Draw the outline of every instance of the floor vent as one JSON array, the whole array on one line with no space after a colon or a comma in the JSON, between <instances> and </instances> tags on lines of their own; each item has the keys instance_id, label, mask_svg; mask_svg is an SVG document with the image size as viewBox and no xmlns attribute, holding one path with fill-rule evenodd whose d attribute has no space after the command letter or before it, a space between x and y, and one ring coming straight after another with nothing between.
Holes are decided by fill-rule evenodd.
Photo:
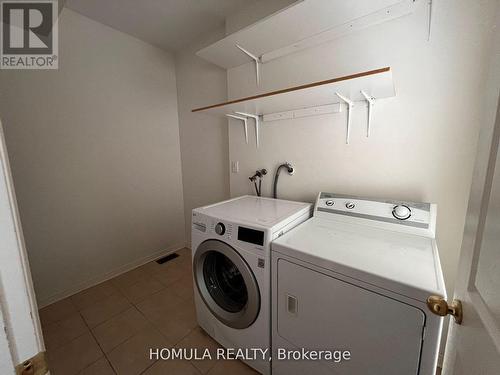
<instances>
[{"instance_id":1,"label":"floor vent","mask_svg":"<svg viewBox=\"0 0 500 375\"><path fill-rule=\"evenodd\" d=\"M158 259L155 261L159 264L163 264L178 257L179 255L176 253L174 253Z\"/></svg>"}]
</instances>

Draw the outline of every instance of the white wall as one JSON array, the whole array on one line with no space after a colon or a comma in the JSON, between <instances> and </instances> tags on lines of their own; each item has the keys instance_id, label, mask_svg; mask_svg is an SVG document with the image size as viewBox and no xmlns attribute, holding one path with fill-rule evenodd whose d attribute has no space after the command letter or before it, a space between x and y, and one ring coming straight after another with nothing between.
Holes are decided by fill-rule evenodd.
<instances>
[{"instance_id":1,"label":"white wall","mask_svg":"<svg viewBox=\"0 0 500 375\"><path fill-rule=\"evenodd\" d=\"M224 119L191 112L192 109L211 103L224 102L227 98L227 90L226 71L196 56L195 52L204 46L224 37L223 29L208 36L194 45L187 47L175 55L181 152L186 236L189 243L191 232L191 213L192 209L229 198L228 136L227 121Z\"/></svg>"},{"instance_id":2,"label":"white wall","mask_svg":"<svg viewBox=\"0 0 500 375\"><path fill-rule=\"evenodd\" d=\"M226 18L225 26L226 34L231 34L252 24L278 11L287 7L296 2L299 2L303 0L258 0L260 1L251 2L248 6Z\"/></svg>"},{"instance_id":3,"label":"white wall","mask_svg":"<svg viewBox=\"0 0 500 375\"><path fill-rule=\"evenodd\" d=\"M208 45L224 37L226 33L233 32L250 24L290 4L296 0L265 0L250 3L251 12L239 12L227 20L225 29L217 30L178 52L175 55L181 152L186 236L189 243L191 234L191 213L192 209L229 198L229 145L227 120L217 117L191 112L192 109L215 103L227 101L227 74L225 70L198 57L195 52Z\"/></svg>"},{"instance_id":4,"label":"white wall","mask_svg":"<svg viewBox=\"0 0 500 375\"><path fill-rule=\"evenodd\" d=\"M65 8L60 15L60 58L58 71L0 71L0 116L4 125L15 185L38 301L43 305L170 250L185 244L179 137L174 60L170 54L82 16Z\"/></svg>"},{"instance_id":5,"label":"white wall","mask_svg":"<svg viewBox=\"0 0 500 375\"><path fill-rule=\"evenodd\" d=\"M357 107L354 112L350 145L345 145L345 113L269 123L264 123L261 136L261 148L257 151L253 144L245 145L241 127L229 127L230 161L240 161L240 174L230 174L231 196L253 193L247 177L257 168L265 167L272 171L278 163L288 159L296 166L296 174L292 177L283 173L280 178L279 195L283 198L312 201L319 190L357 195L438 203L437 236L448 292L452 295L480 122L481 87L487 53L486 42L491 26L492 10L496 1L435 0L431 41L426 40L427 2L421 1L415 14L345 36L328 44L287 56L264 65L260 91L256 88L253 66L249 64L228 70L228 94L230 99L270 90L302 84L386 66L392 66L397 97L377 102L374 112L371 138L365 138L366 108ZM272 177L268 176L264 185L264 195L270 195Z\"/></svg>"}]
</instances>

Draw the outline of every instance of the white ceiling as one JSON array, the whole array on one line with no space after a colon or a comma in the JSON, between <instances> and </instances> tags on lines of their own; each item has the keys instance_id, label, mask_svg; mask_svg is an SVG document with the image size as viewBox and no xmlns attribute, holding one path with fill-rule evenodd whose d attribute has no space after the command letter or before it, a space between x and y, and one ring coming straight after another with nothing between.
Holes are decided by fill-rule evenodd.
<instances>
[{"instance_id":1,"label":"white ceiling","mask_svg":"<svg viewBox=\"0 0 500 375\"><path fill-rule=\"evenodd\" d=\"M259 0L66 0L66 7L92 19L166 50L175 51L194 42L198 38L224 25L225 17Z\"/></svg>"}]
</instances>

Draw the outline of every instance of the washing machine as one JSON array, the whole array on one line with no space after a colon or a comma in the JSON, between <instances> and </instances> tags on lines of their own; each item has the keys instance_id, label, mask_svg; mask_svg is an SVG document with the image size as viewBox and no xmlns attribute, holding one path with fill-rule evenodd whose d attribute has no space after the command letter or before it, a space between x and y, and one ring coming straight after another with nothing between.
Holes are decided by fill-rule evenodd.
<instances>
[{"instance_id":1,"label":"washing machine","mask_svg":"<svg viewBox=\"0 0 500 375\"><path fill-rule=\"evenodd\" d=\"M435 238L436 204L370 199L337 194L319 193L312 218L272 243L272 343L274 355L272 365L273 375L307 374L392 375L435 375L443 318L432 313L427 304L428 296L447 297Z\"/></svg>"},{"instance_id":2,"label":"washing machine","mask_svg":"<svg viewBox=\"0 0 500 375\"><path fill-rule=\"evenodd\" d=\"M271 289L271 269L270 242L311 217L312 204L252 196L243 196L237 198L192 210L192 248L195 303L198 323L209 335L226 348L253 350L256 358L248 358L245 362L262 374L270 374L271 342L271 311L270 307ZM254 351L260 349L264 351L266 357Z\"/></svg>"}]
</instances>

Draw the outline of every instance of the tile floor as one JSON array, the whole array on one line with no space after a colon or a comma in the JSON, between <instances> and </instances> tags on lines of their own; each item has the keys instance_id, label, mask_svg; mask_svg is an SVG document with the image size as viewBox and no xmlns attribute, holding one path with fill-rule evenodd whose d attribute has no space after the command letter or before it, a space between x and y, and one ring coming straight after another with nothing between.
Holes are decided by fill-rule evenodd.
<instances>
[{"instance_id":1,"label":"tile floor","mask_svg":"<svg viewBox=\"0 0 500 375\"><path fill-rule=\"evenodd\" d=\"M40 310L40 314L49 363L52 375L149 375L166 374L189 375L258 374L249 367L238 361L149 361L149 348L164 347L203 348L215 349L219 345L197 326L194 306L191 273L190 250L184 249L178 252L179 257L161 265L152 262L44 308Z\"/></svg>"},{"instance_id":2,"label":"tile floor","mask_svg":"<svg viewBox=\"0 0 500 375\"><path fill-rule=\"evenodd\" d=\"M161 375L165 374L186 375L220 375L229 374L248 375L257 373L240 361L149 361L149 348L177 347L215 350L219 345L207 335L197 326L194 306L190 250L184 249L178 252L179 257L162 265L152 262L44 308L40 310L40 314L49 363L52 375Z\"/></svg>"}]
</instances>

